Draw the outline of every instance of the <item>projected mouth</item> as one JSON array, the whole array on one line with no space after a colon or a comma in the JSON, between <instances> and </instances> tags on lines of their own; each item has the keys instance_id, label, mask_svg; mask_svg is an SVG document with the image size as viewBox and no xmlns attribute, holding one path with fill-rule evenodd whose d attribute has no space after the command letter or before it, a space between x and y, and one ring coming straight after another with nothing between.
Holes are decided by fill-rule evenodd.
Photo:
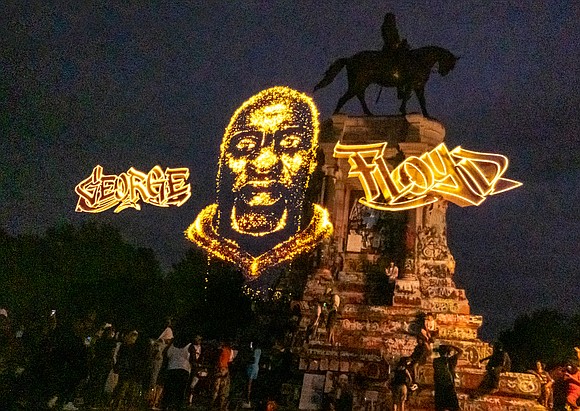
<instances>
[{"instance_id":1,"label":"projected mouth","mask_svg":"<svg viewBox=\"0 0 580 411\"><path fill-rule=\"evenodd\" d=\"M267 182L261 181L259 182L251 182L245 185L240 191L240 197L244 203L251 207L262 206L272 206L282 199L282 194L272 182Z\"/></svg>"}]
</instances>

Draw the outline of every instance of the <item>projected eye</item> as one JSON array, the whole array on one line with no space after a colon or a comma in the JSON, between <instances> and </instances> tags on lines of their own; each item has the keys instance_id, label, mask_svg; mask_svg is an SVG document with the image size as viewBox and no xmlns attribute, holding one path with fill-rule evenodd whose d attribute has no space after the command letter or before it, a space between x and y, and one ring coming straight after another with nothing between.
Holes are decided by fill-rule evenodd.
<instances>
[{"instance_id":1,"label":"projected eye","mask_svg":"<svg viewBox=\"0 0 580 411\"><path fill-rule=\"evenodd\" d=\"M302 141L300 137L295 135L291 135L284 137L280 142L280 146L285 149L298 148L300 145Z\"/></svg>"},{"instance_id":2,"label":"projected eye","mask_svg":"<svg viewBox=\"0 0 580 411\"><path fill-rule=\"evenodd\" d=\"M253 150L256 146L257 145L256 141L252 138L248 137L244 137L236 144L236 148L239 150L244 151L248 151Z\"/></svg>"}]
</instances>

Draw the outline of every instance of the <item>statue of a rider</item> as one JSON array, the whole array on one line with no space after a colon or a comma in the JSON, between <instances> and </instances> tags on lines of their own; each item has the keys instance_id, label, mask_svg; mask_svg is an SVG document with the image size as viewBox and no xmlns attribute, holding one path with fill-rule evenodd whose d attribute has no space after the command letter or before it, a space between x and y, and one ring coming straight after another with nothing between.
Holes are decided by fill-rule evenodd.
<instances>
[{"instance_id":1,"label":"statue of a rider","mask_svg":"<svg viewBox=\"0 0 580 411\"><path fill-rule=\"evenodd\" d=\"M376 84L382 87L395 87L397 91L397 98L401 101L400 112L406 115L406 105L413 92L417 96L423 116L428 116L425 99L425 86L435 66L440 76L445 76L455 67L458 57L445 48L434 45L411 49L406 39L401 39L398 31L394 14L386 13L381 29L381 33L384 43L381 50L365 50L346 58L340 58L332 63L326 71L323 78L314 86L314 91L328 86L345 67L347 72L348 89L339 99L334 113L338 113L345 103L354 97L358 98L365 114L372 115L365 101L365 90L372 84ZM377 97L377 103L381 93Z\"/></svg>"},{"instance_id":2,"label":"statue of a rider","mask_svg":"<svg viewBox=\"0 0 580 411\"><path fill-rule=\"evenodd\" d=\"M410 47L406 39L401 39L397 28L395 15L392 13L387 13L384 18L384 21L381 27L381 32L384 44L382 50L385 52L395 53L399 51L409 50Z\"/></svg>"},{"instance_id":3,"label":"statue of a rider","mask_svg":"<svg viewBox=\"0 0 580 411\"><path fill-rule=\"evenodd\" d=\"M383 40L383 45L382 50L392 62L392 76L395 81L400 80L400 77L406 73L407 53L411 48L406 39L401 39L396 22L396 16L392 13L386 13L381 29L381 33ZM400 87L397 87L398 98L402 99L402 91ZM380 97L380 92L377 98L377 103Z\"/></svg>"}]
</instances>

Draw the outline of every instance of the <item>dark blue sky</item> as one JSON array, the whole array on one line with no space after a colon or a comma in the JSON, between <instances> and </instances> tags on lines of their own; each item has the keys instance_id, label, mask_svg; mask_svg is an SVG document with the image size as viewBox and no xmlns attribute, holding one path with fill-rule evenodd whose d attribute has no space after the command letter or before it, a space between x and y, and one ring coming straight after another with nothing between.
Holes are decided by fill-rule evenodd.
<instances>
[{"instance_id":1,"label":"dark blue sky","mask_svg":"<svg viewBox=\"0 0 580 411\"><path fill-rule=\"evenodd\" d=\"M580 292L580 178L579 61L578 56L580 8L574 1L437 1L225 1L194 5L170 2L92 2L7 2L0 18L1 139L0 144L0 224L11 233L39 233L58 222L95 220L114 223L135 244L154 248L166 268L177 262L189 245L182 233L202 206L212 201L219 145L224 129L234 110L251 95L272 85L286 85L309 93L333 60L382 46L380 27L385 12L395 12L400 32L412 46L441 45L462 56L455 70L445 79L433 74L426 90L429 112L447 127L447 146L505 154L511 162L506 176L524 182L521 188L489 199L481 207L460 208L451 204L448 216L450 245L457 262L456 283L467 290L473 313L484 315L486 336L509 324L516 315L542 307L577 309ZM191 169L194 195L182 208L161 209L145 205L141 211L108 212L94 216L74 213L76 198L73 187L90 173L95 164L103 165L106 172L118 174L133 166L145 172L158 163L163 167L187 166ZM313 95L324 119L329 117L346 86L344 73L330 86ZM395 114L398 106L393 90L384 90L380 104L371 107L377 114ZM346 105L345 112L361 114L357 101ZM378 88L367 93L369 102L375 98ZM409 110L418 112L418 104L413 98ZM145 7L136 3L156 3Z\"/></svg>"}]
</instances>

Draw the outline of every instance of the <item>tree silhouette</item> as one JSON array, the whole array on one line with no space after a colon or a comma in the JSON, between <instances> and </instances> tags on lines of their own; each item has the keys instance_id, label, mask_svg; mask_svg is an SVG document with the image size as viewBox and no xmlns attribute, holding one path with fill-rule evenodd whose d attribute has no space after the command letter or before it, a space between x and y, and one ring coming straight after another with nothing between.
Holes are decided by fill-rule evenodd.
<instances>
[{"instance_id":1,"label":"tree silhouette","mask_svg":"<svg viewBox=\"0 0 580 411\"><path fill-rule=\"evenodd\" d=\"M60 318L68 316L80 316L93 311L101 320L114 321L118 327L133 326L149 332L153 326L157 325L155 320L164 312L164 285L161 270L153 252L148 249L135 247L124 240L118 230L108 225L89 223L76 227L68 223L48 230L44 236L24 236L12 237L3 232L0 236L0 255L4 262L0 277L0 301L22 318L34 318L56 308Z\"/></svg>"},{"instance_id":2,"label":"tree silhouette","mask_svg":"<svg viewBox=\"0 0 580 411\"><path fill-rule=\"evenodd\" d=\"M558 365L564 364L574 356L573 347L580 343L580 312L571 315L552 310L545 309L519 316L515 321L511 329L502 332L500 338L511 358L513 370L522 372L534 368L535 362L539 360L546 364L548 369Z\"/></svg>"}]
</instances>

